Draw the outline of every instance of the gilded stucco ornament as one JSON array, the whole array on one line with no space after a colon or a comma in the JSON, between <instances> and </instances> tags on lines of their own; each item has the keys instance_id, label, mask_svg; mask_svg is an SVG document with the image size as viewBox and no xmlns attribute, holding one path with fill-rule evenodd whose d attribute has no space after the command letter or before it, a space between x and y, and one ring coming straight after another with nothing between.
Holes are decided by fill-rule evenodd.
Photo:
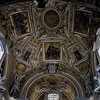
<instances>
[{"instance_id":1,"label":"gilded stucco ornament","mask_svg":"<svg viewBox=\"0 0 100 100\"><path fill-rule=\"evenodd\" d=\"M88 87L91 80L87 81L88 79L87 77L83 77L79 78L82 73L82 69L84 69L83 73L85 74L83 75L87 75L86 72L91 70L90 62L88 61L90 56L89 55L89 51L87 45L85 47L82 39L85 38L85 39L88 43L86 35L83 36L82 34L74 33L73 27L74 27L74 12L76 8L71 3L67 3L63 1L57 0L48 0L48 2L45 7L46 8L38 8L35 4L34 2L24 3L26 4L20 3L16 4L8 5L4 8L3 7L3 11L5 11L5 15L7 19L7 23L6 23L6 19L2 24L7 24L6 31L7 35L11 38L8 39L8 37L5 39L12 41L12 45L11 43L8 42L8 46L10 44L10 48L13 52L13 58L15 58L15 61L13 65L14 78L10 88L10 93L14 95L18 94L19 97L20 93L21 90L24 96L26 96L25 92L29 89L35 79L38 80L38 78L42 77L42 75L46 77L47 79L51 74L51 76L55 75L55 77L64 77L69 81L76 85L77 94L78 93L82 96L88 91L90 96L92 94L91 92L91 88L89 88ZM25 24L29 25L28 24L30 25L30 29L29 34L22 35L25 33L21 32L20 34L15 33L15 26L17 26L12 23L12 19L16 19L11 17L19 14L26 15L25 12L28 12L28 16L25 16L31 20ZM63 87L58 90L61 91L68 91L63 89L64 85L67 85L67 82L61 82L64 80L60 80L58 85L56 84L59 88L60 86ZM84 84L86 86L83 88L87 90L83 93L83 91L81 85L84 85L80 82L81 80L85 80ZM51 81L52 82L48 85L52 87L53 86L51 85L56 83ZM36 87L37 91L37 93L39 89L41 93L41 91L40 87ZM80 86L80 89L78 89L78 86ZM24 19L24 25L26 20L25 21ZM42 81L40 85L42 84L43 83ZM78 34L77 36L74 34ZM23 86L27 85L27 87ZM52 89L51 87L49 90ZM69 73L71 74L66 74ZM69 75L70 77L67 76Z\"/></svg>"},{"instance_id":2,"label":"gilded stucco ornament","mask_svg":"<svg viewBox=\"0 0 100 100\"><path fill-rule=\"evenodd\" d=\"M37 8L35 10L33 5L33 15L34 17L33 21L35 26L34 27L34 31L36 32L36 36L38 36L36 37L47 34L51 36L58 34L65 35L62 33L64 33L63 29L64 30L63 26L67 27L68 29L68 17L69 13L68 8L67 6L62 6L65 5L66 5L66 3L64 4L62 1L60 5L59 2L53 1L52 4L49 0L48 2L49 6L44 7L47 9ZM54 3L54 7L53 5ZM59 31L58 29L59 27Z\"/></svg>"},{"instance_id":3,"label":"gilded stucco ornament","mask_svg":"<svg viewBox=\"0 0 100 100\"><path fill-rule=\"evenodd\" d=\"M42 17L42 19L44 27L45 27L49 30L56 30L61 24L61 17L60 12L59 12L54 8L46 8L48 9L44 10Z\"/></svg>"}]
</instances>

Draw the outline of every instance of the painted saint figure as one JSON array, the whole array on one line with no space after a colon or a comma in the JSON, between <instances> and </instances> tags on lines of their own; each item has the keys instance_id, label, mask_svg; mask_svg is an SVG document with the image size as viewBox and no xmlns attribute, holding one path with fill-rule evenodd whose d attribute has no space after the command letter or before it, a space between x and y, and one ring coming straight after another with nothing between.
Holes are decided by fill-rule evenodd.
<instances>
[{"instance_id":1,"label":"painted saint figure","mask_svg":"<svg viewBox=\"0 0 100 100\"><path fill-rule=\"evenodd\" d=\"M55 47L54 43L50 43L50 44L46 52L46 59L49 60L59 60L60 58L60 49L56 47Z\"/></svg>"}]
</instances>

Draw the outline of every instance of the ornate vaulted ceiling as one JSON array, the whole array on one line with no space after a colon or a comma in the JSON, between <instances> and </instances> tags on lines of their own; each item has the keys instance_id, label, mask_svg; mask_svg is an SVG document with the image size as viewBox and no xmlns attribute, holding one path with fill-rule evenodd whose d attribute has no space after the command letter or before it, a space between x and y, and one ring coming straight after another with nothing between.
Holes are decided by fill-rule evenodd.
<instances>
[{"instance_id":1,"label":"ornate vaulted ceiling","mask_svg":"<svg viewBox=\"0 0 100 100\"><path fill-rule=\"evenodd\" d=\"M3 62L0 70L2 71L2 76L6 76L5 84L8 88L10 95L16 97L28 97L32 100L37 100L34 98L39 97L46 94L44 93L54 92L55 90L61 92L66 98L70 98L67 100L73 100L75 97L90 96L93 92L94 85L93 80L94 71L93 58L92 49L93 43L95 39L95 34L97 30L100 26L100 15L99 8L92 4L97 1L89 1L87 0L83 3L89 2L87 6L82 3L70 2L66 0L61 1L59 0L50 0L42 2L41 4L39 0L36 1L18 2L20 0L16 0L13 2L10 0L7 2L0 0L1 4L8 4L4 6L1 6L0 11L0 29L4 36L8 47L9 54L5 58L5 62Z\"/></svg>"},{"instance_id":2,"label":"ornate vaulted ceiling","mask_svg":"<svg viewBox=\"0 0 100 100\"><path fill-rule=\"evenodd\" d=\"M76 2L77 3L77 2L82 2L82 3L89 3L89 4L99 5L100 4L99 0L62 0L67 2ZM23 2L23 1L32 1L32 0L0 0L0 4L9 4L9 3L12 4L12 3L16 3L16 2ZM40 2L43 2L48 0L36 0ZM33 0L34 1L34 0Z\"/></svg>"}]
</instances>

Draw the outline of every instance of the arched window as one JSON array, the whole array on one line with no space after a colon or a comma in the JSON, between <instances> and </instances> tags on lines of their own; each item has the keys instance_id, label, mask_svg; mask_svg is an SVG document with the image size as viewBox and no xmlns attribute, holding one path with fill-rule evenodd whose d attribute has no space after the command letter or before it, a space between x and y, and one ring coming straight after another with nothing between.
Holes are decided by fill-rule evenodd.
<instances>
[{"instance_id":1,"label":"arched window","mask_svg":"<svg viewBox=\"0 0 100 100\"><path fill-rule=\"evenodd\" d=\"M96 42L94 44L93 51L95 51L96 56L98 60L99 65L100 63L100 28L98 28L96 35L97 35L96 40Z\"/></svg>"},{"instance_id":2,"label":"arched window","mask_svg":"<svg viewBox=\"0 0 100 100\"><path fill-rule=\"evenodd\" d=\"M59 94L57 93L49 93L48 96L48 100L59 100Z\"/></svg>"},{"instance_id":3,"label":"arched window","mask_svg":"<svg viewBox=\"0 0 100 100\"><path fill-rule=\"evenodd\" d=\"M1 61L4 54L4 46L1 40L0 41L0 61Z\"/></svg>"},{"instance_id":4,"label":"arched window","mask_svg":"<svg viewBox=\"0 0 100 100\"><path fill-rule=\"evenodd\" d=\"M6 45L4 35L3 37L2 33L0 33L0 67L1 65L4 60L6 52Z\"/></svg>"},{"instance_id":5,"label":"arched window","mask_svg":"<svg viewBox=\"0 0 100 100\"><path fill-rule=\"evenodd\" d=\"M6 60L7 54L7 46L5 40L5 39L2 33L0 31L0 74L3 78L5 72L7 72L5 70L6 66L5 68L6 64L6 62L7 58Z\"/></svg>"},{"instance_id":6,"label":"arched window","mask_svg":"<svg viewBox=\"0 0 100 100\"><path fill-rule=\"evenodd\" d=\"M100 55L100 49L99 47L98 51L99 57Z\"/></svg>"}]
</instances>

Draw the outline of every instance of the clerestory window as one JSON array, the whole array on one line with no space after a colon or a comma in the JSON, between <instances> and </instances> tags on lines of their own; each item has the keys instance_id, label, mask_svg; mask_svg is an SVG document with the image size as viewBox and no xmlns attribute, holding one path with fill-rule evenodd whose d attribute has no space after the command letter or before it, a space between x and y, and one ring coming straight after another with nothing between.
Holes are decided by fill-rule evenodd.
<instances>
[{"instance_id":1,"label":"clerestory window","mask_svg":"<svg viewBox=\"0 0 100 100\"><path fill-rule=\"evenodd\" d=\"M4 47L2 41L0 39L0 60L1 60L4 54Z\"/></svg>"},{"instance_id":2,"label":"clerestory window","mask_svg":"<svg viewBox=\"0 0 100 100\"><path fill-rule=\"evenodd\" d=\"M48 100L59 100L59 94L57 93L49 93L48 96Z\"/></svg>"},{"instance_id":3,"label":"clerestory window","mask_svg":"<svg viewBox=\"0 0 100 100\"><path fill-rule=\"evenodd\" d=\"M99 57L100 55L100 49L99 47L98 51Z\"/></svg>"}]
</instances>

